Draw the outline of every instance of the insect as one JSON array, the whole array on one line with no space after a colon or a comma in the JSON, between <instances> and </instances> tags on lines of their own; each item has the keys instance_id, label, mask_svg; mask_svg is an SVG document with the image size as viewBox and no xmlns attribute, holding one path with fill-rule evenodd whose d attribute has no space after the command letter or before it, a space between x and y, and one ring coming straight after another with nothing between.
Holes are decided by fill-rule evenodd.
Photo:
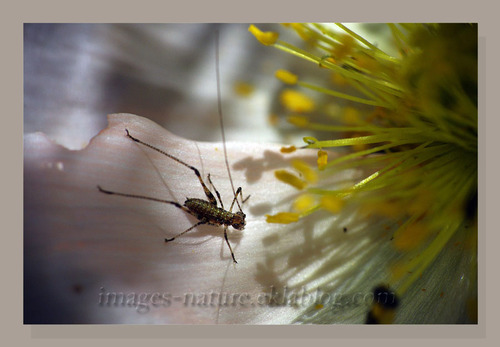
<instances>
[{"instance_id":1,"label":"insect","mask_svg":"<svg viewBox=\"0 0 500 347\"><path fill-rule=\"evenodd\" d=\"M106 194L155 201L172 205L197 218L198 222L189 228L171 238L165 238L165 242L169 242L174 240L178 237L201 225L224 226L224 235L225 241L229 248L234 263L237 263L231 246L228 239L227 232L228 227L231 226L237 230L243 230L246 223L245 218L247 217L240 207L247 201L250 196L248 196L244 199L241 186L235 191L228 162L224 130L220 91L219 63L218 48L218 33L216 36L216 70L217 84L218 108L224 151L225 162L234 197L229 210L225 210L220 194L217 190L212 182L209 173L207 177L209 183L217 196L217 200L205 183L197 168L188 164L176 157L166 152L131 135L128 129L125 129L126 136L137 143L156 151L192 170L197 177L201 185L208 200L193 198L187 198L183 205L173 201L139 195L116 192L104 189L98 185L99 192ZM239 211L232 212L235 202ZM238 200L239 195L241 200L241 205ZM220 207L216 204L218 199Z\"/></svg>"}]
</instances>

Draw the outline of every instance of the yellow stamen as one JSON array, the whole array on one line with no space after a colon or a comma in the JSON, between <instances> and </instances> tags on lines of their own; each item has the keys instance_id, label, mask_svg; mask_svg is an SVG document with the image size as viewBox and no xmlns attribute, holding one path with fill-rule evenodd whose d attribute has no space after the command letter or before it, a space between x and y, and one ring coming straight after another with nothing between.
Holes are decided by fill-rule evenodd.
<instances>
[{"instance_id":1,"label":"yellow stamen","mask_svg":"<svg viewBox=\"0 0 500 347\"><path fill-rule=\"evenodd\" d=\"M333 54L336 60L344 60L347 56L352 54L353 48L354 50L355 41L353 37L349 35L343 35L339 37L341 44L337 45L333 50Z\"/></svg>"},{"instance_id":2,"label":"yellow stamen","mask_svg":"<svg viewBox=\"0 0 500 347\"><path fill-rule=\"evenodd\" d=\"M276 170L275 173L275 177L279 180L292 186L300 190L301 190L306 186L306 182L303 180L285 170Z\"/></svg>"},{"instance_id":3,"label":"yellow stamen","mask_svg":"<svg viewBox=\"0 0 500 347\"><path fill-rule=\"evenodd\" d=\"M286 70L280 69L275 72L275 77L282 81L282 82L293 85L294 84L296 84L298 79L298 76Z\"/></svg>"},{"instance_id":4,"label":"yellow stamen","mask_svg":"<svg viewBox=\"0 0 500 347\"><path fill-rule=\"evenodd\" d=\"M293 146L285 147L281 147L280 152L283 153L291 153L296 151L296 147L292 145Z\"/></svg>"},{"instance_id":5,"label":"yellow stamen","mask_svg":"<svg viewBox=\"0 0 500 347\"><path fill-rule=\"evenodd\" d=\"M270 45L275 44L279 37L279 34L275 32L263 32L255 26L254 25L250 25L248 29L257 39L259 42L265 45Z\"/></svg>"},{"instance_id":6,"label":"yellow stamen","mask_svg":"<svg viewBox=\"0 0 500 347\"><path fill-rule=\"evenodd\" d=\"M293 112L303 113L304 112L310 112L314 110L315 106L313 100L309 97L304 94L294 90L290 89L285 89L280 96L281 103L289 110Z\"/></svg>"},{"instance_id":7,"label":"yellow stamen","mask_svg":"<svg viewBox=\"0 0 500 347\"><path fill-rule=\"evenodd\" d=\"M304 161L298 160L293 160L292 162L292 166L298 171L303 174L305 180L311 183L316 183L318 179L316 172L306 163Z\"/></svg>"},{"instance_id":8,"label":"yellow stamen","mask_svg":"<svg viewBox=\"0 0 500 347\"><path fill-rule=\"evenodd\" d=\"M320 170L324 170L325 166L326 167L328 159L328 155L326 151L320 150L318 152L318 157L317 162L319 171Z\"/></svg>"},{"instance_id":9,"label":"yellow stamen","mask_svg":"<svg viewBox=\"0 0 500 347\"><path fill-rule=\"evenodd\" d=\"M311 39L310 35L304 30L304 28L303 24L299 23L290 23L290 25L297 33L303 40L307 41Z\"/></svg>"},{"instance_id":10,"label":"yellow stamen","mask_svg":"<svg viewBox=\"0 0 500 347\"><path fill-rule=\"evenodd\" d=\"M290 223L296 222L298 221L300 216L298 213L286 212L281 212L274 215L266 215L266 222L269 223L289 224Z\"/></svg>"},{"instance_id":11,"label":"yellow stamen","mask_svg":"<svg viewBox=\"0 0 500 347\"><path fill-rule=\"evenodd\" d=\"M294 201L294 208L296 211L303 212L309 209L314 205L315 201L314 196L313 196L309 194L304 194L300 196Z\"/></svg>"},{"instance_id":12,"label":"yellow stamen","mask_svg":"<svg viewBox=\"0 0 500 347\"><path fill-rule=\"evenodd\" d=\"M275 41L274 47L312 63L330 79L331 88L309 83L286 70L277 70L274 76L290 86L279 95L288 122L300 128L321 132L322 141L309 137L304 137L305 147L318 149L316 168L312 169L302 162L293 163L294 171L274 173L281 181L303 190L293 202L292 212L267 217L277 223L290 223L322 209L334 214L341 213L347 204L370 214L384 216L378 239L387 239L400 256L392 265L389 286L401 295L412 288L425 296L435 293L428 282L423 289L419 280L445 247L451 247L452 254L467 253L472 270L469 276L473 287L476 278L477 242L477 176L477 25L389 25L398 55L391 56L341 24L337 24L347 34L343 35L320 24L294 24L286 24L307 41L303 49L282 41ZM321 169L321 178L338 172L359 168L361 176L337 185L327 180L316 186L312 183ZM394 319L394 308L375 302L369 314L379 323L391 323ZM349 146L347 154L328 159L328 148ZM477 299L472 292L471 321L477 321ZM457 232L464 233L459 240L450 240ZM280 150L286 154L295 150L294 146ZM327 95L348 102L339 103ZM316 121L326 114L326 121ZM317 99L313 92L323 93ZM299 92L309 93L312 99ZM335 138L328 139L330 131Z\"/></svg>"}]
</instances>

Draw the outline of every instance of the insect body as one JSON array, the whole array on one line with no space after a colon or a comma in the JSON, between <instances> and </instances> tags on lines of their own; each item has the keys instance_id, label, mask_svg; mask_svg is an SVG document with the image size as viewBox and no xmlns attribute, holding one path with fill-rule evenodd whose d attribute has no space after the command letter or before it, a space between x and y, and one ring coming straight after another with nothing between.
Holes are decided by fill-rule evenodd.
<instances>
[{"instance_id":1,"label":"insect body","mask_svg":"<svg viewBox=\"0 0 500 347\"><path fill-rule=\"evenodd\" d=\"M187 198L183 205L173 201L139 195L115 192L106 190L99 186L96 186L100 192L107 194L154 201L171 204L195 217L200 221L172 238L166 238L164 242L169 242L200 225L224 226L224 238L230 250L233 261L237 263L231 246L228 240L227 233L228 225L238 230L243 230L245 226L245 220L246 216L241 209L238 199L238 194L242 200L242 205L249 197L243 200L241 186L234 192L234 197L228 212L225 210L219 193L215 188L211 180L210 175L208 175L208 181L216 193L220 206L218 207L216 199L203 180L198 170L194 167L160 149L142 141L132 136L126 128L126 136L136 142L152 149L172 159L194 171L203 188L208 201L202 199L192 198ZM236 212L232 212L235 202L240 210Z\"/></svg>"},{"instance_id":2,"label":"insect body","mask_svg":"<svg viewBox=\"0 0 500 347\"><path fill-rule=\"evenodd\" d=\"M232 213L223 209L213 205L206 201L201 199L191 198L187 198L183 206L187 207L200 220L206 220L207 224L222 225L231 226L238 230L243 230L245 225L245 214L241 212Z\"/></svg>"}]
</instances>

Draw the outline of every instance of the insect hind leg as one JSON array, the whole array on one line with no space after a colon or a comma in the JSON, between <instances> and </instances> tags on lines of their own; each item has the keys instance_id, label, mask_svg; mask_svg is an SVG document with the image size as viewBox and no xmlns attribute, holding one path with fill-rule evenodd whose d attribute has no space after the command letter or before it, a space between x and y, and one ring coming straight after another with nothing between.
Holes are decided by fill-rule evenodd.
<instances>
[{"instance_id":1,"label":"insect hind leg","mask_svg":"<svg viewBox=\"0 0 500 347\"><path fill-rule=\"evenodd\" d=\"M105 194L112 195L116 195L130 198L134 198L153 201L170 204L196 217L198 216L193 212L187 208L174 201L165 200L146 196L131 194L122 193L106 190L98 185L97 187L99 191ZM195 228L200 225L207 224L211 224L206 221L202 220L195 224L186 230L178 234L172 238L165 238L165 242L169 242Z\"/></svg>"},{"instance_id":2,"label":"insect hind leg","mask_svg":"<svg viewBox=\"0 0 500 347\"><path fill-rule=\"evenodd\" d=\"M129 133L128 129L125 128L127 136L134 141L145 146L162 154L174 160L188 168L194 171L195 174L198 178L209 201L212 205L217 206L217 202L214 196L208 188L204 182L197 168L194 167L160 149L154 146L140 140L134 137Z\"/></svg>"},{"instance_id":3,"label":"insect hind leg","mask_svg":"<svg viewBox=\"0 0 500 347\"><path fill-rule=\"evenodd\" d=\"M241 201L242 199L242 204L246 203L246 202L250 197L251 195L250 194L245 198L243 198L243 196L242 189L240 189L241 194L240 195Z\"/></svg>"},{"instance_id":4,"label":"insect hind leg","mask_svg":"<svg viewBox=\"0 0 500 347\"><path fill-rule=\"evenodd\" d=\"M241 206L237 198L238 198L238 194L239 195L242 202L241 204L244 204L250 197L250 195L248 195L244 200L243 197L242 189L243 188L239 187L237 189L234 197L229 210L231 212L235 202L238 206L239 210L242 211Z\"/></svg>"},{"instance_id":5,"label":"insect hind leg","mask_svg":"<svg viewBox=\"0 0 500 347\"><path fill-rule=\"evenodd\" d=\"M105 194L111 195L115 195L124 197L140 199L154 201L173 205L178 208L196 217L196 216L192 211L178 203L174 201L167 200L150 197L141 195L129 194L111 191L103 189L102 187L98 185L97 187L99 191Z\"/></svg>"}]
</instances>

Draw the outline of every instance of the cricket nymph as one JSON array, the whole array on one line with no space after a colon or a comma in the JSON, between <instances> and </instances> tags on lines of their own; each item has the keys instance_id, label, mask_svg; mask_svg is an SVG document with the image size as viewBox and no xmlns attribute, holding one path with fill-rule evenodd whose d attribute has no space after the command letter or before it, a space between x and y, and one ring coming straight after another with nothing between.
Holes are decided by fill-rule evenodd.
<instances>
[{"instance_id":1,"label":"cricket nymph","mask_svg":"<svg viewBox=\"0 0 500 347\"><path fill-rule=\"evenodd\" d=\"M243 230L246 224L245 220L246 216L243 212L239 211L233 213L213 205L206 200L194 198L187 198L184 204L184 206L190 210L200 221L203 220L210 224L231 226L237 230Z\"/></svg>"}]
</instances>

